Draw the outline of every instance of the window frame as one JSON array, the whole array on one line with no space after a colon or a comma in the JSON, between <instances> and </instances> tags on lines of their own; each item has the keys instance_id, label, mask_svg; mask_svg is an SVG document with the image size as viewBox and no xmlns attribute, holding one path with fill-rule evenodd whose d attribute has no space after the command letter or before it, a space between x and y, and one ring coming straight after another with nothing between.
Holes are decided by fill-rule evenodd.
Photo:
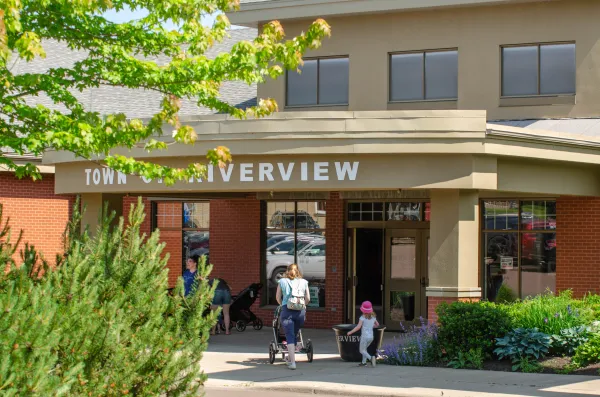
<instances>
[{"instance_id":1,"label":"window frame","mask_svg":"<svg viewBox=\"0 0 600 397\"><path fill-rule=\"evenodd\" d=\"M458 101L458 89L456 97L450 98L427 99L426 96L427 83L426 64L426 53L453 52L457 52L457 65L458 63L459 47L450 47L452 48L447 48L423 50L397 51L388 53L388 104L401 103L410 103L433 102L454 102ZM392 99L392 59L394 55L409 55L412 54L422 54L423 58L422 72L423 76L422 93L423 99L403 100L396 100ZM457 79L458 81L458 74Z\"/></svg>"},{"instance_id":2,"label":"window frame","mask_svg":"<svg viewBox=\"0 0 600 397\"><path fill-rule=\"evenodd\" d=\"M322 107L326 107L349 106L350 90L349 78L348 81L348 100L346 103L332 104L319 104L320 96L319 94L320 90L320 60L337 59L348 59L348 69L350 69L350 55L336 55L332 56L312 57L302 59L305 61L317 61L316 102L315 104L297 105L290 105L288 100L289 98L289 78L290 70L286 70L285 77L285 108L303 108Z\"/></svg>"},{"instance_id":3,"label":"window frame","mask_svg":"<svg viewBox=\"0 0 600 397\"><path fill-rule=\"evenodd\" d=\"M557 198L539 197L529 198L502 197L498 198L485 198L479 200L480 208L479 213L480 225L479 240L480 280L483 300L488 300L487 275L487 267L485 263L486 254L484 246L484 240L487 234L517 234L517 258L518 284L517 299L523 299L522 294L522 249L523 241L522 236L525 234L557 234L558 225L556 229L535 229L527 230L522 227L522 213L523 203L530 201L544 201L557 203ZM496 201L516 201L518 204L517 221L518 229L504 230L485 229L486 224L484 215L485 213L485 202L493 202ZM553 214L557 219L557 213Z\"/></svg>"},{"instance_id":4,"label":"window frame","mask_svg":"<svg viewBox=\"0 0 600 397\"><path fill-rule=\"evenodd\" d=\"M305 228L298 228L297 223L299 207L298 203L312 203L323 202L325 207L323 213L326 217L327 205L327 199L275 199L273 200L261 200L261 209L260 214L261 220L260 224L261 228L260 235L260 274L261 282L265 286L264 291L261 295L260 300L260 304L261 308L276 306L269 303L269 281L267 278L267 235L269 227L269 220L267 220L268 208L268 203L294 203L294 223L293 228L274 228L270 230L278 232L292 232L294 240L294 262L298 263L297 249L298 239L298 234L310 232L321 232L326 235L328 228L311 229ZM326 306L321 307L307 307L306 311L322 311L326 310ZM327 253L325 256L325 272L327 272ZM325 278L325 285L327 289L327 278Z\"/></svg>"},{"instance_id":5,"label":"window frame","mask_svg":"<svg viewBox=\"0 0 600 397\"><path fill-rule=\"evenodd\" d=\"M569 45L571 44L575 46L575 58L577 55L577 46L576 41L559 41L555 42L527 43L518 44L500 45L500 99L529 98L540 98L563 97L568 97L576 95L577 86L575 85L575 92L570 93L550 94L541 94L541 46L565 45ZM523 48L526 47L537 47L537 94L515 95L504 95L504 48ZM575 69L575 84L576 80L576 67Z\"/></svg>"},{"instance_id":6,"label":"window frame","mask_svg":"<svg viewBox=\"0 0 600 397\"><path fill-rule=\"evenodd\" d=\"M182 257L182 274L186 271L186 267L187 255L184 249L185 245L184 246L185 241L184 237L186 232L204 232L208 233L209 237L209 252L208 256L210 259L210 200L183 200L181 206L181 235ZM196 203L204 204L208 204L208 227L202 228L189 228L185 227L185 204L198 204Z\"/></svg>"}]
</instances>

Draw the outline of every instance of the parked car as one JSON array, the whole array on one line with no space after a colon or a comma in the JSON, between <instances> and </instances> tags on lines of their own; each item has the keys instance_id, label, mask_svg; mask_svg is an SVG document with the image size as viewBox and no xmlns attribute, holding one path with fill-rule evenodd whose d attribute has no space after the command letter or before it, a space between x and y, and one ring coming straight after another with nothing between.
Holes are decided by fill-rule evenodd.
<instances>
[{"instance_id":1,"label":"parked car","mask_svg":"<svg viewBox=\"0 0 600 397\"><path fill-rule=\"evenodd\" d=\"M307 241L305 245L299 247L297 257L297 263L303 275L307 279L325 279L325 273L326 243L324 237L317 237L310 241ZM295 261L296 248L292 245L291 249L283 254L279 254L269 251L267 253L267 276L270 281L275 284L282 278L286 271L287 267Z\"/></svg>"},{"instance_id":2,"label":"parked car","mask_svg":"<svg viewBox=\"0 0 600 397\"><path fill-rule=\"evenodd\" d=\"M277 210L272 216L269 225L270 228L281 229L294 229L294 219L296 214L297 219L295 225L297 229L318 229L319 227L318 223L314 220L310 214L305 211L301 210L296 212L292 211L281 211Z\"/></svg>"}]
</instances>

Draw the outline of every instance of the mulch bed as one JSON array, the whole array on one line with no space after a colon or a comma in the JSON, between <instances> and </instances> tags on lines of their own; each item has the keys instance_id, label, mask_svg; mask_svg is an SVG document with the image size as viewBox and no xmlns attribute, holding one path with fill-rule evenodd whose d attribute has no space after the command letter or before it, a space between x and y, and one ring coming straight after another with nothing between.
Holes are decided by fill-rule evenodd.
<instances>
[{"instance_id":1,"label":"mulch bed","mask_svg":"<svg viewBox=\"0 0 600 397\"><path fill-rule=\"evenodd\" d=\"M585 375L592 376L600 376L599 369L600 371L600 363L593 364L583 368L579 368L567 373L561 371L572 361L569 357L548 357L539 361L544 370L539 373L552 374ZM496 360L491 360L484 362L483 370L506 372L512 372L512 365L510 361L504 360L500 361ZM433 367L447 368L447 363L442 362L430 365Z\"/></svg>"}]
</instances>

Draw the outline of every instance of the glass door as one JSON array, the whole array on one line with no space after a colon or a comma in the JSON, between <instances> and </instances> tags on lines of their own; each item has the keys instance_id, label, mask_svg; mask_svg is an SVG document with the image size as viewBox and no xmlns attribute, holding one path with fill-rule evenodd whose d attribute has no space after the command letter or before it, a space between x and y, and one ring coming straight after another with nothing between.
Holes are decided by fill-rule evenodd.
<instances>
[{"instance_id":1,"label":"glass door","mask_svg":"<svg viewBox=\"0 0 600 397\"><path fill-rule=\"evenodd\" d=\"M401 330L403 325L408 325L419 320L420 316L426 317L425 289L427 273L426 266L421 265L427 261L423 245L427 243L426 235L423 231L412 229L406 230L388 230L386 234L385 287L384 285L385 313L384 319L386 326L389 330Z\"/></svg>"}]
</instances>

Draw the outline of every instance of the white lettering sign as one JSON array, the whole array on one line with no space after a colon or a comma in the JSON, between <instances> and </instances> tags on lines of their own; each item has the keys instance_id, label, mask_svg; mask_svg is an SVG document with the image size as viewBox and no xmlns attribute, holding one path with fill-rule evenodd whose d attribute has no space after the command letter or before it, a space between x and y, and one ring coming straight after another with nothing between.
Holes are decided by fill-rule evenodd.
<instances>
[{"instance_id":1,"label":"white lettering sign","mask_svg":"<svg viewBox=\"0 0 600 397\"><path fill-rule=\"evenodd\" d=\"M242 163L238 164L232 163L223 168L219 168L217 175L221 175L218 182L229 183L239 175L238 182L288 182L301 181L324 182L333 180L340 181L354 181L358 178L359 162L301 162L299 173L294 174L295 162L284 163L280 162L276 163L263 162L257 163ZM84 169L85 185L115 185L115 171L108 168L88 168ZM207 169L206 179L198 178L190 178L187 183L212 183L216 181L214 167L210 164ZM120 185L126 185L128 181L127 175L117 171L116 183ZM154 181L145 177L140 178L147 184L154 182L161 184L164 180L158 179Z\"/></svg>"}]
</instances>

